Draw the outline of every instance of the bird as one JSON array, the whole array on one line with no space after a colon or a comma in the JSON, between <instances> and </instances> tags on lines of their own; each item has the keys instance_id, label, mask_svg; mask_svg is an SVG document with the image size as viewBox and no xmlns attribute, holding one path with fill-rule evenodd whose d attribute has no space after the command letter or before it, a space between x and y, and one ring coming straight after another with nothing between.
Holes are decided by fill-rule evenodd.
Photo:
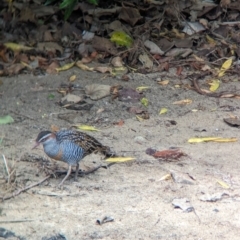
<instances>
[{"instance_id":1,"label":"bird","mask_svg":"<svg viewBox=\"0 0 240 240\"><path fill-rule=\"evenodd\" d=\"M79 163L84 157L93 153L102 153L106 158L115 156L115 153L111 151L109 147L105 146L93 137L83 132L78 131L74 130L61 130L57 132L52 132L47 130L45 131L41 131L38 135L36 139L36 143L32 149L37 148L42 143L44 151L51 159L62 161L68 163L68 170L66 175L60 183L58 187L62 186L65 181L70 175L72 170L72 166L76 166L76 170L74 179L76 182L78 175L79 167Z\"/></svg>"}]
</instances>

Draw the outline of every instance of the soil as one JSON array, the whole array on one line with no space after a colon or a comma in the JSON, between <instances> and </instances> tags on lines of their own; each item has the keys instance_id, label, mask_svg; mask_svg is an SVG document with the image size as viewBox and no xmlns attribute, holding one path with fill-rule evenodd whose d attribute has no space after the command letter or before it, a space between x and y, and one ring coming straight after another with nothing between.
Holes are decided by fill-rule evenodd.
<instances>
[{"instance_id":1,"label":"soil","mask_svg":"<svg viewBox=\"0 0 240 240\"><path fill-rule=\"evenodd\" d=\"M29 75L21 75L8 78L1 78L2 84L0 88L1 97L0 108L0 116L10 115L15 119L14 123L0 126L1 151L0 172L0 196L5 197L20 189L40 181L47 176L47 171L67 170L67 164L48 159L40 146L37 150L32 150L36 136L42 130L50 129L53 125L61 128L69 128L77 124L85 124L94 126L102 131L88 133L115 151L118 155L136 157L133 161L116 164L106 169L102 168L91 174L80 176L75 183L72 175L66 182L61 190L56 187L64 175L53 177L39 185L1 203L0 212L0 226L25 239L239 239L240 229L240 172L239 142L220 143L212 142L192 144L188 143L188 138L213 136L240 139L240 130L228 125L222 120L232 115L240 116L239 100L211 98L198 94L194 91L176 86L188 80L180 81L174 74L175 70L169 73L144 75L140 74L130 74L130 80L126 82L97 73L85 72L78 69L72 69L57 75L40 77ZM94 102L87 98L87 102L94 104L90 110L75 111L64 108L57 104L62 96L57 90L61 83L69 84L68 79L73 74L77 74L77 79L74 83L81 87L93 83L114 85L120 84L126 87L150 86L145 95L150 104L147 108L151 119L139 121L134 114L127 112L128 107L135 106L145 108L140 103L122 102L117 99L113 100L109 97ZM158 160L146 154L147 147L161 150L177 147L187 155L175 161ZM100 164L106 164L101 155L94 154L81 160L81 168L86 171ZM229 83L221 83L221 90L232 90L239 87L233 76L229 76ZM10 184L6 183L7 175L2 155L4 154L10 171L15 170ZM173 205L173 201L181 201L177 199L187 199L190 206L184 210ZM173 102L190 98L193 103L186 105L174 105ZM167 86L161 86L155 81L159 78L171 80ZM96 220L101 220L106 216L112 218L112 221L99 225ZM159 115L159 110L164 107L169 111L165 114ZM169 179L163 179L169 173L176 177ZM78 89L73 94L83 94ZM115 124L124 119L124 124Z\"/></svg>"}]
</instances>

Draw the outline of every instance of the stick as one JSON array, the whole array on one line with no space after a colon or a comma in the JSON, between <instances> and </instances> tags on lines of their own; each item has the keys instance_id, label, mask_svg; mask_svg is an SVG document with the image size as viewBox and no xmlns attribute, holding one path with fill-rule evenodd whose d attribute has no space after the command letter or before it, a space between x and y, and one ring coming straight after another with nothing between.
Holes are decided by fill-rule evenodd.
<instances>
[{"instance_id":1,"label":"stick","mask_svg":"<svg viewBox=\"0 0 240 240\"><path fill-rule=\"evenodd\" d=\"M49 175L40 181L31 185L24 187L26 188L20 189L16 192L15 191L12 195L5 197L1 197L2 199L2 201L10 199L17 196L23 192L24 192L34 187L39 185L51 177L51 175Z\"/></svg>"},{"instance_id":2,"label":"stick","mask_svg":"<svg viewBox=\"0 0 240 240\"><path fill-rule=\"evenodd\" d=\"M96 171L101 168L105 168L106 169L115 164L117 163L114 162L112 163L107 164L109 165L100 165L87 171L84 171L80 170L79 173L81 175L87 175L92 173ZM67 172L68 171L63 171L59 170L54 172L56 173L54 174L66 174ZM75 170L74 170L70 173L73 174L75 173Z\"/></svg>"},{"instance_id":3,"label":"stick","mask_svg":"<svg viewBox=\"0 0 240 240\"><path fill-rule=\"evenodd\" d=\"M8 180L10 175L9 171L6 159L4 154L2 154L3 159L6 169L8 176Z\"/></svg>"},{"instance_id":4,"label":"stick","mask_svg":"<svg viewBox=\"0 0 240 240\"><path fill-rule=\"evenodd\" d=\"M1 221L0 222L1 223L12 223L25 222L30 222L35 220L33 219L24 219L20 220L7 220L3 221L5 220Z\"/></svg>"}]
</instances>

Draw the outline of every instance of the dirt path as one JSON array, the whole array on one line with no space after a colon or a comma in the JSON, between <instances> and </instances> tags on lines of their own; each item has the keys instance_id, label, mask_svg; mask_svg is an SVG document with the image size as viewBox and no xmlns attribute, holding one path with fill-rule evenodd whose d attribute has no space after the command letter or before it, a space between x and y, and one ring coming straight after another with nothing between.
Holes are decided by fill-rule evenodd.
<instances>
[{"instance_id":1,"label":"dirt path","mask_svg":"<svg viewBox=\"0 0 240 240\"><path fill-rule=\"evenodd\" d=\"M63 170L68 167L63 163L58 163L47 160L41 148L37 150L31 150L34 140L39 132L44 129L50 129L52 124L62 128L67 128L76 123L94 125L103 131L89 133L122 155L136 157L136 161L112 166L108 169L100 169L96 172L79 178L78 183L69 178L61 191L55 187L63 177L52 178L41 185L2 203L0 207L0 226L26 239L48 239L61 233L62 237L57 239L113 239L239 239L240 229L240 171L239 142L231 143L211 143L190 144L186 141L192 137L201 136L240 137L239 129L228 126L222 120L230 114L240 116L240 100L207 98L189 90L180 89L173 87L180 82L172 77L168 86L160 86L155 81L158 75L134 75L129 82L124 82L94 73L81 72L77 69L55 76L39 77L23 75L4 79L0 89L2 95L0 105L0 116L10 114L15 120L14 124L0 126L0 138L3 138L0 147L0 152L5 155L9 165L16 169L16 189L38 182L46 176L42 168L47 166L52 169L58 168ZM141 106L137 103L124 103L117 100L111 102L108 97L95 102L92 110L77 112L65 109L55 104L62 97L56 90L60 83L68 83L66 79L73 74L78 74L78 79L75 83L83 87L88 83L120 84L134 88L138 86L150 86L152 91L145 93L150 102L149 111L151 119L141 122L125 110L130 106ZM166 162L157 160L145 153L146 149L151 147L160 150L178 147L189 156L183 157L177 162ZM172 171L178 171L177 175L182 179L182 173L189 174L193 179L189 178L193 184L178 183L173 180L161 180L161 178ZM99 155L92 155L81 161L81 168L86 169L104 162ZM187 198L195 211L185 212L179 208L174 208L172 200ZM1 158L0 165L0 195L6 192L4 164ZM173 105L172 103L187 98L192 99L194 103L184 106ZM114 221L97 226L96 221L106 216L112 217ZM222 84L223 88L240 88L238 83ZM158 114L162 107L168 108L167 114L163 115ZM122 119L126 122L120 126L112 124ZM226 189L217 182L224 181L230 188ZM205 200L217 197L221 199L211 202ZM96 113L99 108L105 108L104 112ZM24 219L25 222L10 222ZM54 99L49 98L54 94Z\"/></svg>"}]
</instances>

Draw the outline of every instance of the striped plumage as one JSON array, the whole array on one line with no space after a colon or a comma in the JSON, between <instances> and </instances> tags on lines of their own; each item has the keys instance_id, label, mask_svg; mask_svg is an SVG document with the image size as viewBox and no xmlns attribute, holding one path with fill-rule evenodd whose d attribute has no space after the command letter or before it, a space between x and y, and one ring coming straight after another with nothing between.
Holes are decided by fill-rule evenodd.
<instances>
[{"instance_id":1,"label":"striped plumage","mask_svg":"<svg viewBox=\"0 0 240 240\"><path fill-rule=\"evenodd\" d=\"M85 133L77 131L71 130L62 130L56 133L48 131L43 131L39 133L36 140L36 145L33 147L35 148L42 143L45 152L50 158L66 162L69 166L68 172L60 184L61 186L68 177L70 175L72 166L76 165L76 169L75 180L76 180L79 168L79 164L80 160L84 158L88 154L100 152L107 157L110 157L116 155L110 151L109 147L104 146L98 141L93 137Z\"/></svg>"}]
</instances>

